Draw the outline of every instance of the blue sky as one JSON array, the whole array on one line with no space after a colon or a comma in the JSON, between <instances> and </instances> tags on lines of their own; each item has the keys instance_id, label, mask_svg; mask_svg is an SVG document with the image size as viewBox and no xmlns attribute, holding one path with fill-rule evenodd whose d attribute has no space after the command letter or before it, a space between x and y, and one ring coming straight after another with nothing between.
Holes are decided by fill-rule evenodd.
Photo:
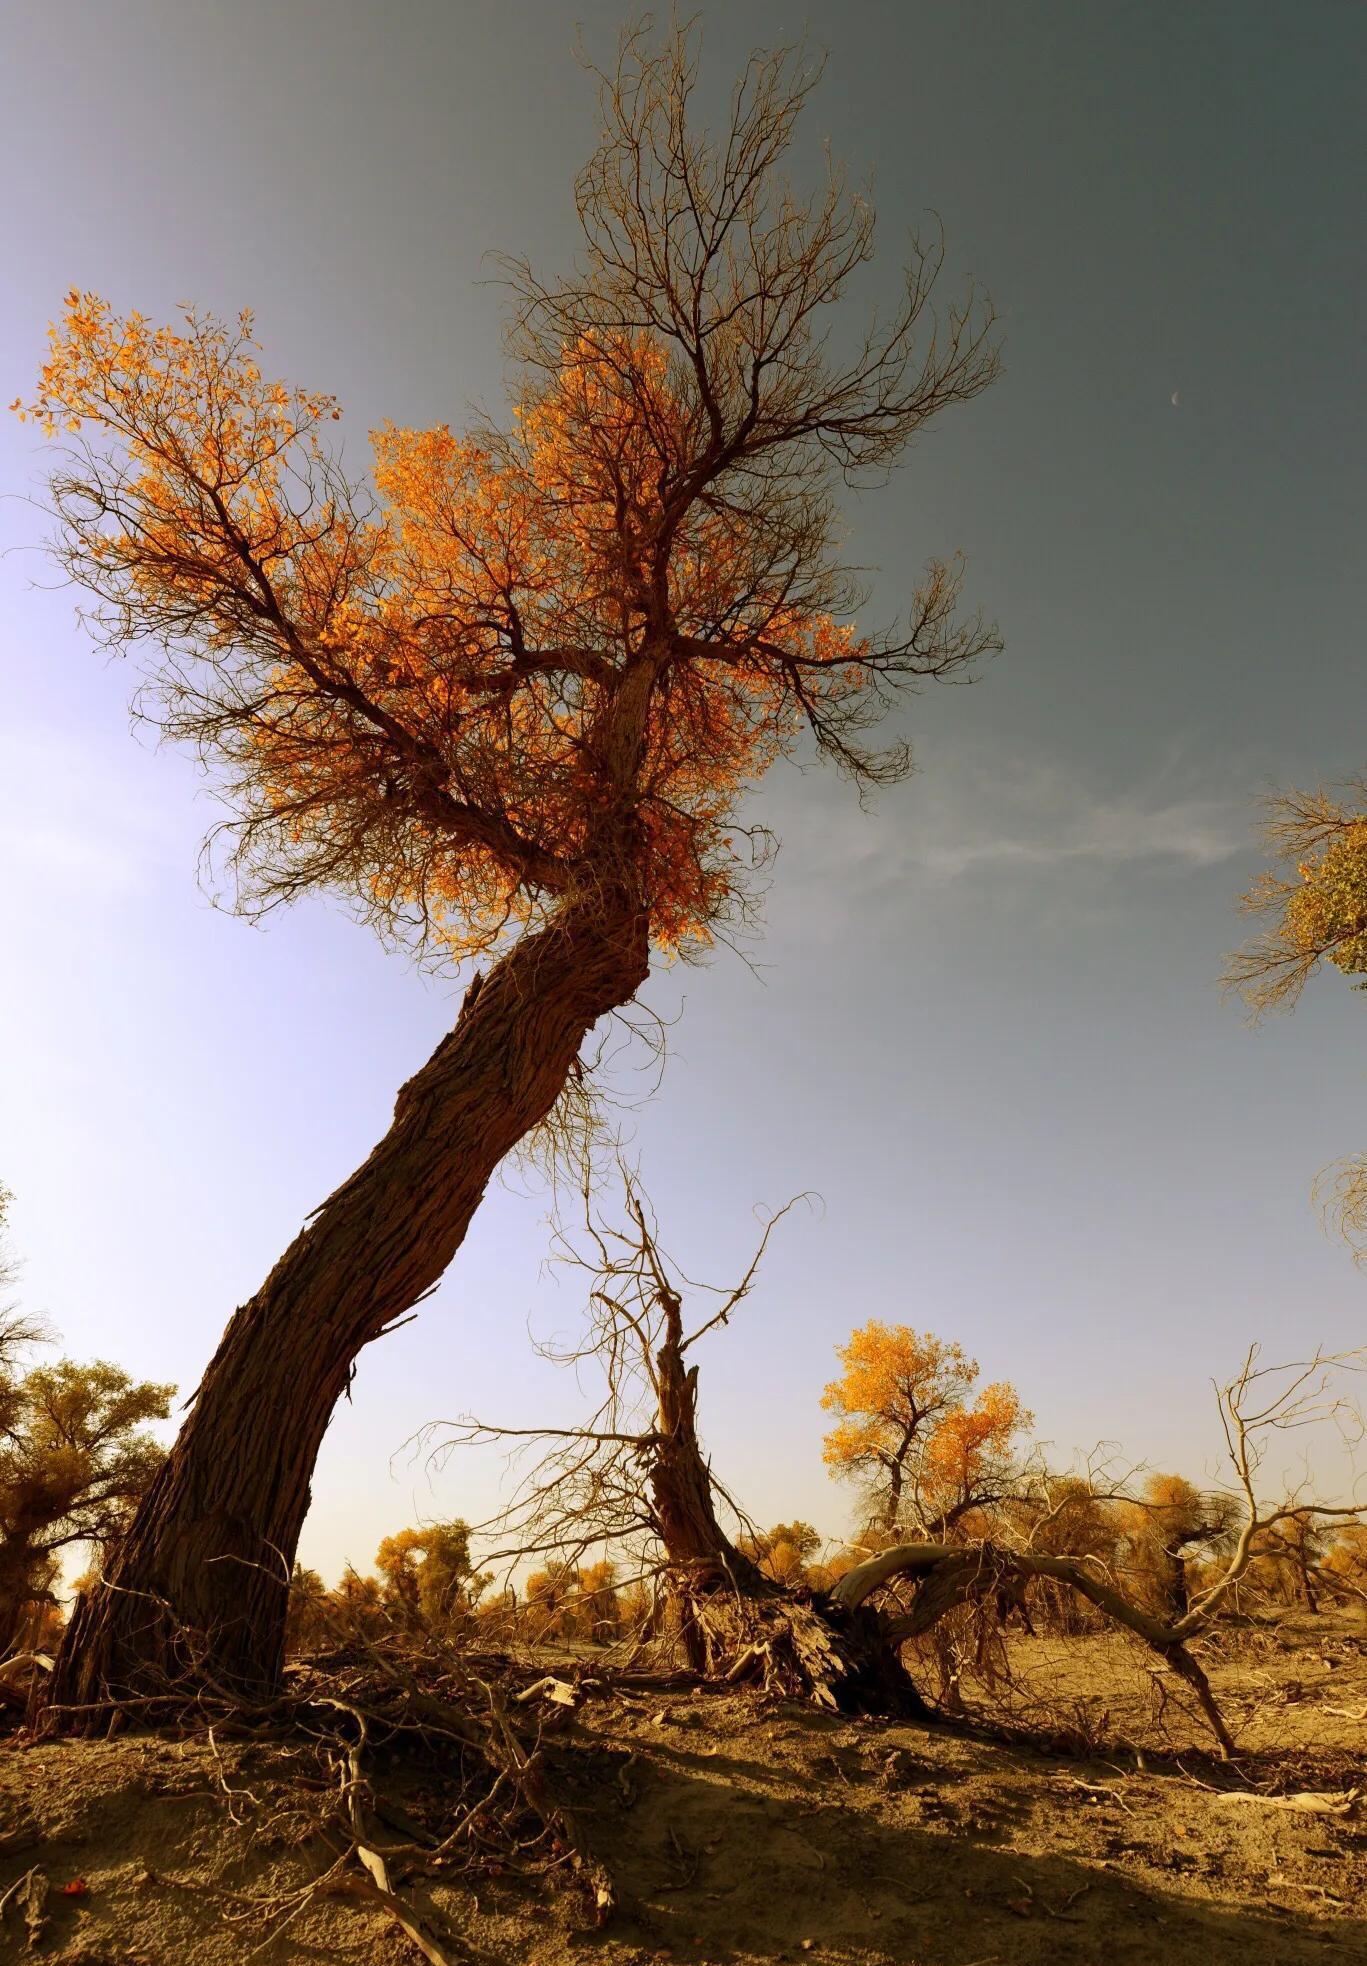
<instances>
[{"instance_id":1,"label":"blue sky","mask_svg":"<svg viewBox=\"0 0 1367 1966\"><path fill-rule=\"evenodd\" d=\"M732 956L656 979L648 999L676 1021L663 1085L631 1121L668 1241L694 1270L724 1277L756 1233L750 1210L814 1188L825 1209L785 1226L753 1302L703 1361L703 1424L719 1469L760 1519L801 1514L837 1532L849 1505L820 1469L821 1394L838 1340L869 1315L934 1327L1013 1381L1061 1449L1113 1437L1133 1454L1200 1473L1213 1454L1210 1384L1255 1337L1279 1353L1361 1341L1365 1282L1316 1224L1308 1187L1323 1164L1366 1143L1362 1002L1335 977L1257 1033L1217 993L1265 789L1361 770L1363 126L1357 94L1367 19L1356 5L1076 5L813 6L804 22L831 57L807 132L874 176L887 280L907 226L941 214L953 267L985 281L1005 323L1005 376L985 397L935 426L889 486L850 505L853 556L875 569L870 619L894 613L925 557L958 549L1008 648L973 687L923 694L905 707L919 769L866 815L827 772L774 774L760 803L784 841L750 966ZM422 977L321 900L257 929L212 908L194 874L212 804L189 763L129 733L130 665L92 650L40 553L42 448L12 419L0 429L0 868L8 922L0 953L0 1154L29 1301L61 1327L68 1348L192 1387L230 1311L385 1126L395 1090L450 1024L459 986ZM592 91L572 59L573 23L606 55L622 15L616 5L155 4L101 11L62 0L6 16L0 126L6 182L0 398L28 392L47 321L72 283L158 316L185 298L224 312L253 304L271 369L343 398L353 458L374 421L458 422L467 403L501 400L500 297L481 255L506 248L553 268L572 251L570 180L593 140ZM495 1187L438 1297L365 1360L322 1456L304 1553L331 1573L415 1513L484 1515L498 1492L498 1457L459 1457L432 1483L401 1443L442 1413L565 1417L576 1389L532 1356L526 1330L570 1326L575 1300L542 1280L545 1196L520 1176ZM705 103L715 110L745 49L802 30L803 15L761 2L704 9Z\"/></svg>"}]
</instances>

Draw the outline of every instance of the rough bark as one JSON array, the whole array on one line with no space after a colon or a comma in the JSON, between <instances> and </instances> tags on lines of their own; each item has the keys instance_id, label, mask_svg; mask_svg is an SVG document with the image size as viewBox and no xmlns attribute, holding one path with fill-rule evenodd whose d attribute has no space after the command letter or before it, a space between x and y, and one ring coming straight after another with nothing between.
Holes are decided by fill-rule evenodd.
<instances>
[{"instance_id":1,"label":"rough bark","mask_svg":"<svg viewBox=\"0 0 1367 1966\"><path fill-rule=\"evenodd\" d=\"M767 1578L731 1544L717 1519L711 1478L697 1433L697 1368L684 1365L681 1304L675 1296L661 1292L665 1321L663 1340L655 1354L657 1417L649 1480L651 1505L656 1527L671 1565L683 1572L711 1566L757 1591L769 1586Z\"/></svg>"},{"instance_id":2,"label":"rough bark","mask_svg":"<svg viewBox=\"0 0 1367 1966\"><path fill-rule=\"evenodd\" d=\"M63 1642L50 1690L52 1706L99 1711L126 1696L205 1686L257 1691L274 1686L281 1668L288 1585L317 1453L337 1400L350 1382L357 1355L437 1283L460 1245L490 1177L507 1152L551 1110L589 1029L602 1015L630 998L648 974L648 926L640 909L599 894L520 942L467 996L455 1027L397 1098L392 1126L361 1168L317 1211L250 1302L233 1314L174 1447L98 1586L80 1601Z\"/></svg>"},{"instance_id":3,"label":"rough bark","mask_svg":"<svg viewBox=\"0 0 1367 1966\"><path fill-rule=\"evenodd\" d=\"M889 1487L882 1518L882 1527L887 1531L894 1530L900 1517L903 1482L903 1460L900 1454L892 1460L889 1470Z\"/></svg>"},{"instance_id":4,"label":"rough bark","mask_svg":"<svg viewBox=\"0 0 1367 1966\"><path fill-rule=\"evenodd\" d=\"M774 1587L756 1565L738 1551L718 1522L710 1474L697 1433L697 1366L685 1366L681 1302L662 1284L659 1299L664 1316L663 1336L653 1358L657 1408L648 1479L650 1514L667 1559L666 1588L669 1621L692 1669L710 1673L729 1661L718 1656L717 1634L708 1613L710 1600L718 1593L733 1600L771 1596Z\"/></svg>"}]
</instances>

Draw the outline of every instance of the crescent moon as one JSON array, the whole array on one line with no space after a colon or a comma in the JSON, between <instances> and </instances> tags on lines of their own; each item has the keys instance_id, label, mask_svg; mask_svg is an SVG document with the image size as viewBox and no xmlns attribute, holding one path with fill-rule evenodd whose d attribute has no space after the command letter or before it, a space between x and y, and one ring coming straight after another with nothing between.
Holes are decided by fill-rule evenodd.
<instances>
[{"instance_id":1,"label":"crescent moon","mask_svg":"<svg viewBox=\"0 0 1367 1966\"><path fill-rule=\"evenodd\" d=\"M1180 391L1174 390L1171 396L1171 404L1175 407L1179 405L1179 397Z\"/></svg>"}]
</instances>

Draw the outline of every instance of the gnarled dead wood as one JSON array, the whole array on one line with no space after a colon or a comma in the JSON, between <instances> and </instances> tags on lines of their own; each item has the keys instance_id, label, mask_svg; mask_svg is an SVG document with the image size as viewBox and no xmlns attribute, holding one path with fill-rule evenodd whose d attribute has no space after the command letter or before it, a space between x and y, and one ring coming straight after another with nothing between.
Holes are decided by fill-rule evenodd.
<instances>
[{"instance_id":1,"label":"gnarled dead wood","mask_svg":"<svg viewBox=\"0 0 1367 1966\"><path fill-rule=\"evenodd\" d=\"M889 1623L889 1637L895 1646L924 1633L956 1606L980 1600L1011 1582L1026 1584L1034 1577L1047 1576L1063 1582L1098 1606L1109 1618L1142 1639L1191 1687L1225 1757L1234 1752L1234 1743L1203 1670L1188 1649L1181 1631L1158 1620L1076 1559L1011 1551L986 1543L963 1546L919 1543L894 1546L848 1572L834 1587L833 1600L852 1610L862 1607L873 1593L897 1577L913 1578L916 1586L911 1609Z\"/></svg>"}]
</instances>

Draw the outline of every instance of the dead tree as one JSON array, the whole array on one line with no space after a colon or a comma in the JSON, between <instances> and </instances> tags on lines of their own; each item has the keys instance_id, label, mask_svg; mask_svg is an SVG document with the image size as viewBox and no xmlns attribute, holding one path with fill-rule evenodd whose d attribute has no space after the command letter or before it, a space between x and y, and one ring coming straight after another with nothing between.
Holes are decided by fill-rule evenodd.
<instances>
[{"instance_id":1,"label":"dead tree","mask_svg":"<svg viewBox=\"0 0 1367 1966\"><path fill-rule=\"evenodd\" d=\"M1142 1607L1097 1561L981 1542L964 1546L933 1542L903 1544L881 1552L841 1577L831 1596L849 1612L865 1606L891 1584L910 1585L910 1599L888 1621L889 1640L897 1646L923 1634L958 1606L992 1600L1007 1586L1024 1593L1035 1579L1050 1578L1093 1603L1110 1622L1132 1633L1157 1654L1190 1687L1225 1756L1233 1752L1234 1741L1191 1645L1208 1633L1254 1560L1276 1544L1278 1531L1288 1523L1361 1520L1362 1502L1332 1504L1305 1500L1300 1492L1274 1504L1261 1497L1259 1478L1271 1442L1294 1430L1327 1425L1352 1438L1363 1437L1360 1409L1336 1388L1343 1374L1367 1369L1367 1349L1337 1355L1318 1352L1306 1362L1270 1367L1261 1365L1254 1345L1236 1376L1216 1393L1229 1463L1229 1498L1241 1515L1225 1562L1212 1580L1186 1595L1183 1614L1165 1619Z\"/></svg>"},{"instance_id":2,"label":"dead tree","mask_svg":"<svg viewBox=\"0 0 1367 1966\"><path fill-rule=\"evenodd\" d=\"M635 1569L660 1587L656 1637L697 1673L739 1681L751 1680L847 1709L919 1711L922 1703L887 1643L882 1617L776 1581L741 1548L722 1518L744 1527L747 1519L717 1478L699 1437L697 1344L729 1319L751 1290L774 1228L796 1203L791 1201L769 1219L740 1282L722 1288L686 1278L662 1248L654 1214L634 1173L619 1162L625 1193L621 1218L609 1221L586 1188L582 1223L573 1235L557 1232L558 1254L590 1275L586 1335L571 1348L543 1348L557 1362L601 1373L601 1403L586 1426L566 1429L516 1428L467 1417L429 1430L439 1457L464 1444L541 1445L543 1453L519 1484L507 1510L486 1528L498 1541L489 1562L549 1557L574 1566L600 1544L626 1546L636 1554Z\"/></svg>"},{"instance_id":3,"label":"dead tree","mask_svg":"<svg viewBox=\"0 0 1367 1966\"><path fill-rule=\"evenodd\" d=\"M585 1201L589 1254L562 1237L562 1251L593 1273L587 1338L560 1359L601 1366L606 1391L591 1424L571 1430L512 1429L468 1419L443 1430L442 1454L457 1444L540 1441L547 1449L498 1525L506 1533L501 1558L553 1552L578 1554L601 1542L634 1542L664 1583L675 1629L695 1670L739 1682L749 1679L849 1711L926 1711L901 1659L901 1649L968 1604L1000 1617L1026 1606L1031 1586L1044 1580L1089 1602L1106 1621L1140 1639L1190 1690L1225 1756L1235 1750L1232 1736L1192 1645L1210 1631L1256 1557L1267 1552L1287 1524L1361 1518L1360 1504L1307 1502L1302 1492L1270 1504L1259 1494L1259 1477L1271 1441L1316 1424L1361 1431L1357 1408L1334 1388L1340 1375L1367 1367L1367 1352L1316 1356L1301 1365L1263 1367L1255 1347L1217 1398L1229 1456L1230 1485L1214 1513L1238 1522L1217 1575L1185 1596L1181 1616L1160 1616L1140 1602L1099 1557L1053 1554L1034 1545L1060 1509L1075 1506L1080 1484L1092 1499L1145 1507L1128 1486L1072 1480L1039 1507L1023 1540L926 1540L889 1547L848 1571L829 1591L784 1588L747 1559L720 1523L718 1497L741 1519L706 1460L697 1431L697 1366L685 1357L702 1336L725 1322L752 1285L777 1214L738 1286L719 1291L687 1281L663 1253L653 1217L634 1177L627 1176L626 1225L610 1226ZM707 1290L718 1300L691 1328L684 1314L685 1293Z\"/></svg>"}]
</instances>

